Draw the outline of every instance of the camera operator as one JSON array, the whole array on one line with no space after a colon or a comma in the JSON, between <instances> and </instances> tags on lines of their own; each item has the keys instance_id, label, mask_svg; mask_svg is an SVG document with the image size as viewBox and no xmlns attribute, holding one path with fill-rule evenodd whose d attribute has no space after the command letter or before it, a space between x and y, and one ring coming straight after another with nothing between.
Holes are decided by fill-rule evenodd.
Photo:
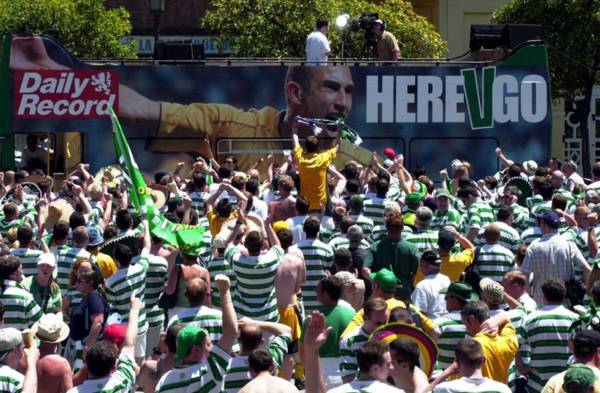
<instances>
[{"instance_id":1,"label":"camera operator","mask_svg":"<svg viewBox=\"0 0 600 393\"><path fill-rule=\"evenodd\" d=\"M385 30L385 23L380 19L374 20L373 31L378 38L377 45L378 56L379 60L384 61L397 61L401 56L399 47L398 42L395 36L391 33Z\"/></svg>"}]
</instances>

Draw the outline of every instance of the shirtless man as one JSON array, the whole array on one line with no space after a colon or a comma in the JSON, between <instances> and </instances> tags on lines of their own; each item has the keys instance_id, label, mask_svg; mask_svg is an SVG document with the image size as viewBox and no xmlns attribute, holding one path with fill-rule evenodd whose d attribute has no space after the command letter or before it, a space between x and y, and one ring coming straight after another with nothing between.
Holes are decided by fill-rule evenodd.
<instances>
[{"instance_id":1,"label":"shirtless man","mask_svg":"<svg viewBox=\"0 0 600 393\"><path fill-rule=\"evenodd\" d=\"M296 295L301 291L301 285L306 281L306 268L302 252L297 248L292 246L293 240L293 235L288 229L278 230L277 233L281 246L285 252L283 259L277 270L275 280L275 288L280 322L290 327L292 330L291 334L292 342L298 340L300 336L300 322L297 311L297 300Z\"/></svg>"},{"instance_id":2,"label":"shirtless man","mask_svg":"<svg viewBox=\"0 0 600 393\"><path fill-rule=\"evenodd\" d=\"M296 215L296 199L290 194L294 188L294 181L290 176L284 175L280 177L278 184L279 198L270 202L268 210L272 216L273 222L280 221L284 221Z\"/></svg>"},{"instance_id":3,"label":"shirtless man","mask_svg":"<svg viewBox=\"0 0 600 393\"><path fill-rule=\"evenodd\" d=\"M406 339L396 339L389 344L393 367L390 373L396 387L407 393L417 393L425 391L428 384L428 377L419 367L419 349L416 343Z\"/></svg>"},{"instance_id":4,"label":"shirtless man","mask_svg":"<svg viewBox=\"0 0 600 393\"><path fill-rule=\"evenodd\" d=\"M274 369L273 359L269 352L261 349L257 349L248 357L249 367L254 378L241 389L239 393L299 393L298 389L290 382L278 377L271 375Z\"/></svg>"},{"instance_id":5,"label":"shirtless man","mask_svg":"<svg viewBox=\"0 0 600 393\"><path fill-rule=\"evenodd\" d=\"M62 393L67 391L73 387L72 374L71 368L68 361L56 353L59 344L67 338L69 334L69 327L63 322L62 317L57 314L48 313L44 315L35 326L37 329L36 335L40 342L39 349L40 353L40 357L36 365L38 377L38 385L42 391L49 393Z\"/></svg>"},{"instance_id":6,"label":"shirtless man","mask_svg":"<svg viewBox=\"0 0 600 393\"><path fill-rule=\"evenodd\" d=\"M136 381L137 386L142 389L144 393L154 393L157 383L162 376L163 375L174 367L174 359L176 351L176 336L183 327L184 326L178 324L169 327L165 333L161 335L159 343L159 350L166 355L164 357L158 360L147 359L142 365Z\"/></svg>"}]
</instances>

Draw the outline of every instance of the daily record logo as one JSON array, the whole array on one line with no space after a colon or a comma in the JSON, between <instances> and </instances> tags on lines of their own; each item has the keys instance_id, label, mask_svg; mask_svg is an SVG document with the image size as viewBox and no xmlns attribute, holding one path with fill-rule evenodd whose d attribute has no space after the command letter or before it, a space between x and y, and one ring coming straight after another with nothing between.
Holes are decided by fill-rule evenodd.
<instances>
[{"instance_id":1,"label":"daily record logo","mask_svg":"<svg viewBox=\"0 0 600 393\"><path fill-rule=\"evenodd\" d=\"M461 69L461 75L438 76L434 75L421 75L367 76L366 82L367 90L366 123L465 123L465 110L468 114L468 119L473 130L494 128L495 123L539 123L544 121L548 113L548 84L543 76L536 74L529 74L519 78L509 74L496 75L496 67L485 67L478 73L476 68Z\"/></svg>"},{"instance_id":2,"label":"daily record logo","mask_svg":"<svg viewBox=\"0 0 600 393\"><path fill-rule=\"evenodd\" d=\"M118 108L118 75L116 71L102 70L60 71L54 70L32 71L22 71L15 71L15 102L14 109L16 118L94 118L109 117L109 107Z\"/></svg>"}]
</instances>

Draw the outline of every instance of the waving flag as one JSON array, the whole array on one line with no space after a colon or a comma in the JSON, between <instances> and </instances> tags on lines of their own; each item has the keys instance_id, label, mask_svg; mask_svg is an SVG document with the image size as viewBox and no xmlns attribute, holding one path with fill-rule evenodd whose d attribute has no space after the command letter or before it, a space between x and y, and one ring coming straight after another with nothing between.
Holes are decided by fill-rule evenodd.
<instances>
[{"instance_id":1,"label":"waving flag","mask_svg":"<svg viewBox=\"0 0 600 393\"><path fill-rule=\"evenodd\" d=\"M171 245L180 249L191 250L199 250L203 245L204 228L198 228L193 226L173 223L164 217L156 208L154 202L140 170L132 154L119 121L113 110L111 108L111 119L113 127L113 138L116 156L121 167L123 176L128 186L130 197L135 208L138 212L148 220L151 233Z\"/></svg>"}]
</instances>

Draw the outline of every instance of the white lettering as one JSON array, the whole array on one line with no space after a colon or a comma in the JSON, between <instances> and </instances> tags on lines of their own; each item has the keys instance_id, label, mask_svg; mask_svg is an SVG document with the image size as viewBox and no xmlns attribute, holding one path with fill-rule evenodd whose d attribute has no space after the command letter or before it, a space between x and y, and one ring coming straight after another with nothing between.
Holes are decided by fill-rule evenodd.
<instances>
[{"instance_id":1,"label":"white lettering","mask_svg":"<svg viewBox=\"0 0 600 393\"><path fill-rule=\"evenodd\" d=\"M34 92L38 90L41 83L41 77L38 73L26 72L23 77L21 84L19 88L19 92L25 94ZM31 82L31 85L28 84Z\"/></svg>"},{"instance_id":2,"label":"white lettering","mask_svg":"<svg viewBox=\"0 0 600 393\"><path fill-rule=\"evenodd\" d=\"M405 123L413 123L416 121L416 117L415 113L408 113L408 104L415 104L415 94L408 91L409 86L414 86L416 78L413 74L412 76L396 76L396 122Z\"/></svg>"},{"instance_id":3,"label":"white lettering","mask_svg":"<svg viewBox=\"0 0 600 393\"><path fill-rule=\"evenodd\" d=\"M435 76L423 76L418 78L417 93L417 123L428 123L430 118L429 114L431 113L431 122L435 123L439 123L443 122L443 103L440 97L441 97L443 90L442 82L440 78ZM431 105L431 112L430 109L430 103Z\"/></svg>"},{"instance_id":4,"label":"white lettering","mask_svg":"<svg viewBox=\"0 0 600 393\"><path fill-rule=\"evenodd\" d=\"M367 76L367 105L366 110L367 116L366 123L390 123L394 121L393 105L394 101L394 83L393 85L394 76L381 76L381 90L379 90L379 76ZM379 119L379 105L381 105L381 122Z\"/></svg>"},{"instance_id":5,"label":"white lettering","mask_svg":"<svg viewBox=\"0 0 600 393\"><path fill-rule=\"evenodd\" d=\"M462 76L448 76L446 79L445 97L446 101L444 106L445 112L445 121L449 123L464 123L465 119L465 114L458 111L458 104L464 103L464 92L458 92L459 85L462 89L463 84L463 80Z\"/></svg>"},{"instance_id":6,"label":"white lettering","mask_svg":"<svg viewBox=\"0 0 600 393\"><path fill-rule=\"evenodd\" d=\"M524 120L530 123L536 123L541 121L546 117L548 109L547 102L547 85L545 80L539 75L532 74L526 76L521 83L521 114ZM535 103L535 110L534 107L534 101Z\"/></svg>"},{"instance_id":7,"label":"white lettering","mask_svg":"<svg viewBox=\"0 0 600 393\"><path fill-rule=\"evenodd\" d=\"M76 78L75 77L74 84L74 92L71 97L73 98L77 98L81 96L89 82L89 78L82 79Z\"/></svg>"},{"instance_id":8,"label":"white lettering","mask_svg":"<svg viewBox=\"0 0 600 393\"><path fill-rule=\"evenodd\" d=\"M27 110L29 111L28 115L32 115L36 114L36 106L39 100L38 96L34 94L24 94L21 99L17 112L18 115L25 115Z\"/></svg>"},{"instance_id":9,"label":"white lettering","mask_svg":"<svg viewBox=\"0 0 600 393\"><path fill-rule=\"evenodd\" d=\"M517 79L510 75L500 75L495 78L493 85L493 116L496 121L500 123L505 123L510 121L515 122L519 122L519 96L518 98L519 87Z\"/></svg>"}]
</instances>

